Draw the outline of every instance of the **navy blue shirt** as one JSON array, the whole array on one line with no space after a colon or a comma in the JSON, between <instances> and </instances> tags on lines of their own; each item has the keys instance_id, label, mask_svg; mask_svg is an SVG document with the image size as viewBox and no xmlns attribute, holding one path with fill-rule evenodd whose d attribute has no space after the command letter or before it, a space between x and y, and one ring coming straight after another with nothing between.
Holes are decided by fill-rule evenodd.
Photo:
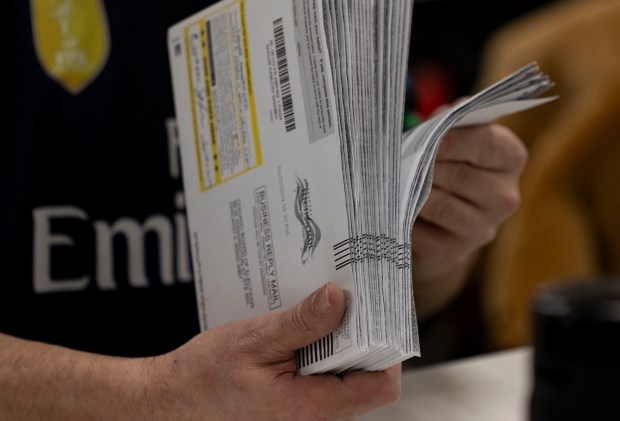
<instances>
[{"instance_id":1,"label":"navy blue shirt","mask_svg":"<svg viewBox=\"0 0 620 421\"><path fill-rule=\"evenodd\" d=\"M0 332L98 353L131 356L155 355L174 349L199 332L195 293L192 279L179 158L175 138L174 113L167 50L167 27L209 5L212 1L101 1L99 24L108 35L105 47L93 56L101 63L99 71L90 70L72 89L53 67L92 58L78 48L79 25L71 13L74 2L45 2L59 8L46 16L36 15L29 1L15 0L3 3L5 50L3 56L4 91L2 95L4 110L0 148ZM50 34L61 34L61 43L49 50Z\"/></svg>"}]
</instances>

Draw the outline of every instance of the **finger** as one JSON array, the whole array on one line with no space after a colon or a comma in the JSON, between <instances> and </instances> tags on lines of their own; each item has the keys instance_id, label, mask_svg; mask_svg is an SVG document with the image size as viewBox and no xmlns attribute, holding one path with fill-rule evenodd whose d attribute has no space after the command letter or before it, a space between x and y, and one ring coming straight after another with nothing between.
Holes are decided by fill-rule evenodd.
<instances>
[{"instance_id":1,"label":"finger","mask_svg":"<svg viewBox=\"0 0 620 421\"><path fill-rule=\"evenodd\" d=\"M400 398L401 388L401 382L402 364L398 364L385 370L378 372L353 372L343 377L343 382L348 386L348 390L352 392L350 396L352 401L348 413L344 413L345 416L356 417L395 402Z\"/></svg>"},{"instance_id":2,"label":"finger","mask_svg":"<svg viewBox=\"0 0 620 421\"><path fill-rule=\"evenodd\" d=\"M398 364L385 370L376 372L355 371L341 376L322 375L318 376L298 376L294 378L296 390L303 390L304 395L318 408L322 408L324 413L330 414L330 419L352 419L369 412L380 408L396 401L400 398L402 365Z\"/></svg>"},{"instance_id":3,"label":"finger","mask_svg":"<svg viewBox=\"0 0 620 421\"><path fill-rule=\"evenodd\" d=\"M477 239L486 240L495 236L495 229L497 221L490 221L491 218L498 217L492 212L488 212L479 208L468 202L450 193L439 188L434 188L420 212L419 217L425 221L461 237L473 240Z\"/></svg>"},{"instance_id":4,"label":"finger","mask_svg":"<svg viewBox=\"0 0 620 421\"><path fill-rule=\"evenodd\" d=\"M520 193L518 187L518 177L510 174L501 174L464 163L450 162L436 162L433 178L433 186L444 191L452 194L482 210L488 211L493 222L500 222L516 210L520 202Z\"/></svg>"},{"instance_id":5,"label":"finger","mask_svg":"<svg viewBox=\"0 0 620 421\"><path fill-rule=\"evenodd\" d=\"M467 162L475 166L491 170L515 173L521 173L527 161L527 150L518 137L511 131L503 126L492 124L453 129L445 136L440 145L437 156L438 161L448 161Z\"/></svg>"},{"instance_id":6,"label":"finger","mask_svg":"<svg viewBox=\"0 0 620 421\"><path fill-rule=\"evenodd\" d=\"M296 305L283 312L268 314L261 319L263 332L260 336L270 355L277 354L288 357L298 349L308 345L334 331L339 325L342 319L344 311L344 295L342 290L337 284L328 283Z\"/></svg>"},{"instance_id":7,"label":"finger","mask_svg":"<svg viewBox=\"0 0 620 421\"><path fill-rule=\"evenodd\" d=\"M484 243L484 239L470 239L449 231L420 219L418 219L412 230L412 246L414 253L414 268L419 269L422 262L425 262L426 266L431 265L429 269L433 269L432 266L446 264L448 260L451 263L461 263L475 250Z\"/></svg>"}]
</instances>

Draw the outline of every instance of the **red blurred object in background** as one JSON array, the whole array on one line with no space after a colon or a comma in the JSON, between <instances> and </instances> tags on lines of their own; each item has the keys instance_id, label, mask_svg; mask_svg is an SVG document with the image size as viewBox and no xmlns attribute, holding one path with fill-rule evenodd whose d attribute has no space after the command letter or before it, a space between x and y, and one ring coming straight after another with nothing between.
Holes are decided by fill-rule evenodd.
<instances>
[{"instance_id":1,"label":"red blurred object in background","mask_svg":"<svg viewBox=\"0 0 620 421\"><path fill-rule=\"evenodd\" d=\"M413 64L411 72L412 72L415 94L415 109L417 113L422 119L426 119L437 107L452 102L455 98L455 85L454 78L447 66L437 60L429 59L424 60Z\"/></svg>"}]
</instances>

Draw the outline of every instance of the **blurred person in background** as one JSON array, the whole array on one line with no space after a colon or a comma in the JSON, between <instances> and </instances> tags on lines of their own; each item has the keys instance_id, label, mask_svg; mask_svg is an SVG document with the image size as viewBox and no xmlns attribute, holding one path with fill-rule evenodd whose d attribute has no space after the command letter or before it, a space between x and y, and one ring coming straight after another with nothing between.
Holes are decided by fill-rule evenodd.
<instances>
[{"instance_id":1,"label":"blurred person in background","mask_svg":"<svg viewBox=\"0 0 620 421\"><path fill-rule=\"evenodd\" d=\"M616 186L620 176L620 64L620 0L570 0L553 2L504 26L489 39L483 55L479 85L485 85L511 68L536 60L557 84L552 93L560 98L535 112L528 111L502 119L503 123L519 134L528 147L530 158L521 183L522 205L513 218L501 228L497 239L490 245L480 266L482 316L488 336L490 349L495 350L530 344L532 340L531 311L532 299L538 288L550 282L579 278L592 280L602 276L612 277L620 272L620 189Z\"/></svg>"}]
</instances>

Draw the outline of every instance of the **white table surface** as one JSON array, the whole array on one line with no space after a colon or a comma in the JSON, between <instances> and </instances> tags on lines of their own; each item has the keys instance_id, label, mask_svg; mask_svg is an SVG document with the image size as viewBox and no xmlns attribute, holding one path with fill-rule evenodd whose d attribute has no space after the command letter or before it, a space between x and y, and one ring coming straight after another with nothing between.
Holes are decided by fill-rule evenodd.
<instances>
[{"instance_id":1,"label":"white table surface","mask_svg":"<svg viewBox=\"0 0 620 421\"><path fill-rule=\"evenodd\" d=\"M435 365L407 370L403 373L401 395L401 399L396 403L360 418L364 421L489 421L527 421L527 412L531 389L532 351L530 347L525 347L452 361Z\"/></svg>"}]
</instances>

